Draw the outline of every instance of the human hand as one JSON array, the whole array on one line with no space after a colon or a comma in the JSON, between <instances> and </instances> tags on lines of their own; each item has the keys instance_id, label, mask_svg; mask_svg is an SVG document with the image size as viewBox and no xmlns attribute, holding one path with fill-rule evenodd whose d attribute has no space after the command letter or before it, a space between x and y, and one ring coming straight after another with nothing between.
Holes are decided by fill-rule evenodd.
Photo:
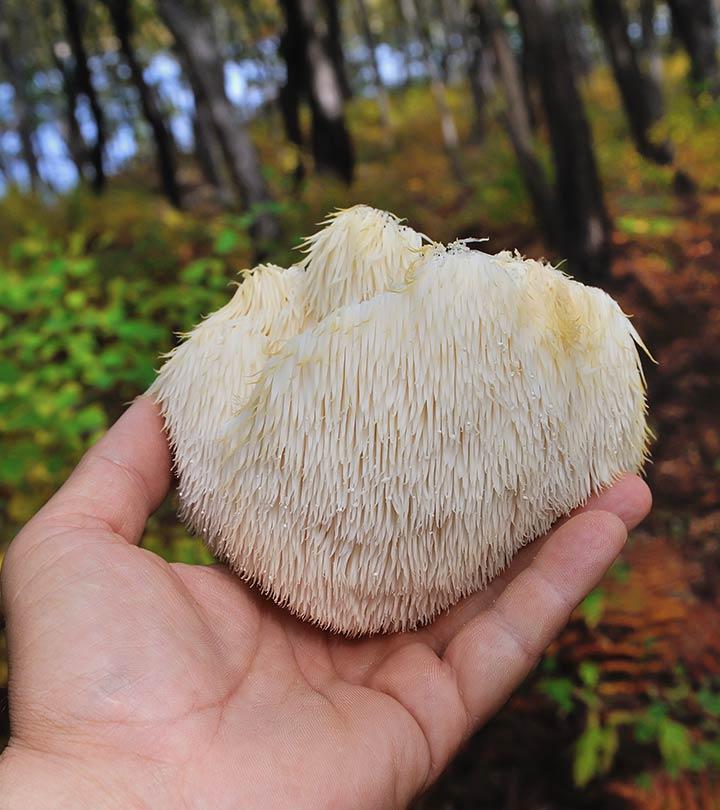
<instances>
[{"instance_id":1,"label":"human hand","mask_svg":"<svg viewBox=\"0 0 720 810\"><path fill-rule=\"evenodd\" d=\"M140 398L87 455L63 487L26 526L7 551L1 582L10 660L11 740L0 761L0 807L189 808L271 807L354 808L403 807L437 777L466 738L500 708L622 549L627 533L650 509L649 489L630 475L522 551L504 574L420 631L353 641L319 631L268 602L224 568L169 564L138 545L147 517L163 499L170 484L170 460L159 414L152 402Z\"/></svg>"}]
</instances>

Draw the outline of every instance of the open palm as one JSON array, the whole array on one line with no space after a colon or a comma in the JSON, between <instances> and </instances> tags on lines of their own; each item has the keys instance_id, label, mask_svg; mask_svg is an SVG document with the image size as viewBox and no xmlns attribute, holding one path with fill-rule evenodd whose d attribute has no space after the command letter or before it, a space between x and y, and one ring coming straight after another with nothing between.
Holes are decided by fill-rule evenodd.
<instances>
[{"instance_id":1,"label":"open palm","mask_svg":"<svg viewBox=\"0 0 720 810\"><path fill-rule=\"evenodd\" d=\"M628 477L523 551L505 574L422 630L354 642L316 630L267 602L221 566L203 567L168 563L136 545L148 516L164 498L170 482L168 451L155 405L141 398L87 455L59 493L33 519L10 546L2 573L2 602L7 625L11 670L11 741L0 762L0 806L201 808L254 807L370 808L403 807L437 776L466 738L501 706L622 548L627 532L649 511L649 491L638 478Z\"/></svg>"}]
</instances>

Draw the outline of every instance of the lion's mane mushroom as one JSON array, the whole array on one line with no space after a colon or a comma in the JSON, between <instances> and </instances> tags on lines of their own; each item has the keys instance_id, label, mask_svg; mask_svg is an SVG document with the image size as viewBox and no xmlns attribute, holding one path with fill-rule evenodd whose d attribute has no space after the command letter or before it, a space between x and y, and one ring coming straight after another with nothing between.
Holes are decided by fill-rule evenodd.
<instances>
[{"instance_id":1,"label":"lion's mane mushroom","mask_svg":"<svg viewBox=\"0 0 720 810\"><path fill-rule=\"evenodd\" d=\"M299 616L347 634L402 630L430 619L464 595L483 586L507 565L519 548L623 472L641 469L647 449L644 382L636 345L642 345L631 323L607 293L579 284L552 267L508 253L491 256L460 244L432 245L391 215L360 205L332 217L324 230L307 240L308 255L298 268L260 267L243 281L230 303L201 323L172 354L150 390L162 408L175 457L184 517L227 565Z\"/></svg>"}]
</instances>

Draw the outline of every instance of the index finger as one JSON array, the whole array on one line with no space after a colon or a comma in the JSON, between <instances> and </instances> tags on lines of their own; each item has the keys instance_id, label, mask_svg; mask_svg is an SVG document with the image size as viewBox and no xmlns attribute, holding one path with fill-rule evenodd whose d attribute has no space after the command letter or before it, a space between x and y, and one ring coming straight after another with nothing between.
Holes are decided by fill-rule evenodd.
<instances>
[{"instance_id":1,"label":"index finger","mask_svg":"<svg viewBox=\"0 0 720 810\"><path fill-rule=\"evenodd\" d=\"M454 670L458 689L472 724L482 723L499 708L534 666L544 650L567 622L572 611L598 582L621 551L627 536L627 529L622 520L610 512L590 511L573 517L554 532L528 567L513 579L493 604L460 630L445 650L444 659Z\"/></svg>"},{"instance_id":2,"label":"index finger","mask_svg":"<svg viewBox=\"0 0 720 810\"><path fill-rule=\"evenodd\" d=\"M121 536L130 543L138 543L148 517L161 503L170 486L170 455L163 429L163 422L157 407L149 398L139 397L101 439L88 450L74 471L62 487L26 526L16 540L22 544L41 541L51 531L64 528L101 528Z\"/></svg>"}]
</instances>

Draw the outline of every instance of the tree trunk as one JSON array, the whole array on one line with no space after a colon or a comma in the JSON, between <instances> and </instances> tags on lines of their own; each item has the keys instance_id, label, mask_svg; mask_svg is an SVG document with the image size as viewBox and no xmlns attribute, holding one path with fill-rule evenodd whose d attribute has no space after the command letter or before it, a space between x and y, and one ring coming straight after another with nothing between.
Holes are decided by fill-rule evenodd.
<instances>
[{"instance_id":1,"label":"tree trunk","mask_svg":"<svg viewBox=\"0 0 720 810\"><path fill-rule=\"evenodd\" d=\"M159 10L187 64L191 84L196 101L202 99L207 105L208 115L224 156L231 178L247 207L256 214L251 230L261 252L264 244L278 237L279 226L275 217L268 208L271 198L262 172L257 153L247 130L226 95L224 81L224 65L215 45L207 15L190 13L183 0L159 0Z\"/></svg>"},{"instance_id":2,"label":"tree trunk","mask_svg":"<svg viewBox=\"0 0 720 810\"><path fill-rule=\"evenodd\" d=\"M446 85L443 81L437 64L432 54L431 47L426 31L419 17L416 0L400 0L400 6L404 19L411 34L419 44L422 52L421 57L430 81L431 90L440 116L441 128L443 141L453 175L459 184L465 185L465 178L459 152L459 138L455 120L448 102Z\"/></svg>"},{"instance_id":3,"label":"tree trunk","mask_svg":"<svg viewBox=\"0 0 720 810\"><path fill-rule=\"evenodd\" d=\"M63 93L65 98L65 123L63 127L68 150L81 180L87 179L86 161L88 156L88 152L75 115L78 94L75 71L67 64L66 60L59 56L53 48L52 53L53 60L62 78Z\"/></svg>"},{"instance_id":4,"label":"tree trunk","mask_svg":"<svg viewBox=\"0 0 720 810\"><path fill-rule=\"evenodd\" d=\"M720 98L720 67L717 56L717 35L712 4L712 0L667 0L672 16L673 28L682 42L691 60L691 79L698 89L705 89L716 99Z\"/></svg>"},{"instance_id":5,"label":"tree trunk","mask_svg":"<svg viewBox=\"0 0 720 810\"><path fill-rule=\"evenodd\" d=\"M486 127L487 103L493 89L492 74L492 51L482 38L476 35L471 35L467 38L468 52L468 82L473 103L474 112L471 136L471 140L479 142L484 138Z\"/></svg>"},{"instance_id":6,"label":"tree trunk","mask_svg":"<svg viewBox=\"0 0 720 810\"><path fill-rule=\"evenodd\" d=\"M262 69L262 77L261 82L263 86L270 89L270 96L274 101L278 96L278 84L272 58L267 55L259 45L263 37L263 22L258 16L252 2L248 0L238 5L238 9L242 15L245 26L250 49L254 58ZM272 111L274 105L267 105L268 109ZM266 105L263 105L263 113Z\"/></svg>"},{"instance_id":7,"label":"tree trunk","mask_svg":"<svg viewBox=\"0 0 720 810\"><path fill-rule=\"evenodd\" d=\"M356 8L359 27L365 42L369 57L369 62L372 73L372 81L376 91L381 124L386 136L386 140L390 141L392 129L390 114L389 96L381 75L377 56L375 39L372 29L365 0L356 0Z\"/></svg>"},{"instance_id":8,"label":"tree trunk","mask_svg":"<svg viewBox=\"0 0 720 810\"><path fill-rule=\"evenodd\" d=\"M325 38L326 47L331 59L342 91L343 99L346 101L352 98L352 89L348 79L346 65L342 43L342 31L339 0L323 0L327 22Z\"/></svg>"},{"instance_id":9,"label":"tree trunk","mask_svg":"<svg viewBox=\"0 0 720 810\"><path fill-rule=\"evenodd\" d=\"M662 88L663 72L662 58L655 29L655 15L656 5L655 0L641 0L640 7L640 12L642 36L641 44L645 68L649 74L652 81L658 88ZM662 103L660 109L653 113L659 118L663 114ZM662 102L661 93L658 100Z\"/></svg>"},{"instance_id":10,"label":"tree trunk","mask_svg":"<svg viewBox=\"0 0 720 810\"><path fill-rule=\"evenodd\" d=\"M471 138L478 142L483 139L486 127L487 103L494 91L494 79L493 72L496 66L496 60L493 47L487 32L481 33L483 29L476 6L473 2L469 10L468 33L465 38L468 56L468 82L473 102L474 112Z\"/></svg>"},{"instance_id":11,"label":"tree trunk","mask_svg":"<svg viewBox=\"0 0 720 810\"><path fill-rule=\"evenodd\" d=\"M637 55L628 35L628 22L620 0L592 0L592 8L595 19L605 44L606 49L620 93L634 143L639 153L650 160L661 165L672 164L673 151L669 142L657 143L651 140L650 129L661 117L662 103L661 89L640 68Z\"/></svg>"},{"instance_id":12,"label":"tree trunk","mask_svg":"<svg viewBox=\"0 0 720 810\"><path fill-rule=\"evenodd\" d=\"M570 58L559 0L513 0L519 15L530 62L539 78L541 94L548 127L555 171L556 185L555 195L561 226L560 245L572 268L587 280L596 281L606 278L609 274L611 247L611 223L605 207L602 188L596 165L591 133L574 75L569 68Z\"/></svg>"},{"instance_id":13,"label":"tree trunk","mask_svg":"<svg viewBox=\"0 0 720 810\"><path fill-rule=\"evenodd\" d=\"M225 169L222 149L213 126L208 106L201 93L195 100L195 113L193 119L193 133L196 156L203 174L207 182L216 189L219 200L224 206L231 207L237 203L238 196L233 190Z\"/></svg>"},{"instance_id":14,"label":"tree trunk","mask_svg":"<svg viewBox=\"0 0 720 810\"><path fill-rule=\"evenodd\" d=\"M2 0L0 0L0 62L4 67L7 78L13 89L13 104L22 157L28 170L31 188L37 190L41 181L37 158L34 147L33 140L35 126L34 121L33 106L26 92L29 82L25 70L16 60L11 43L12 39L9 16Z\"/></svg>"},{"instance_id":15,"label":"tree trunk","mask_svg":"<svg viewBox=\"0 0 720 810\"><path fill-rule=\"evenodd\" d=\"M94 174L93 179L93 186L96 192L100 192L105 188L106 178L104 167L104 151L106 139L106 132L104 115L98 97L94 88L82 35L81 13L76 0L62 0L68 36L75 61L76 84L79 91L87 97L96 129L96 137L90 151Z\"/></svg>"},{"instance_id":16,"label":"tree trunk","mask_svg":"<svg viewBox=\"0 0 720 810\"><path fill-rule=\"evenodd\" d=\"M537 222L541 229L548 247L555 249L560 245L560 226L555 217L555 201L541 164L537 157L525 90L522 81L518 64L512 51L508 37L492 0L474 0L472 11L481 37L492 47L506 98L506 107L502 118L509 135Z\"/></svg>"},{"instance_id":17,"label":"tree trunk","mask_svg":"<svg viewBox=\"0 0 720 810\"><path fill-rule=\"evenodd\" d=\"M345 122L342 83L337 67L337 57L333 58L328 45L328 38L322 35L316 0L282 0L281 4L285 15L286 27L281 39L280 50L287 66L287 80L280 94L280 103L288 139L299 146L303 145L299 114L300 104L304 98L308 101L311 112L311 146L317 172L332 172L347 183L351 183L354 172L354 150ZM341 47L336 38L334 48Z\"/></svg>"},{"instance_id":18,"label":"tree trunk","mask_svg":"<svg viewBox=\"0 0 720 810\"><path fill-rule=\"evenodd\" d=\"M584 33L584 26L585 18L583 4L578 0L564 0L562 14L566 29L568 45L573 69L576 75L584 78L593 68L591 55L589 54Z\"/></svg>"},{"instance_id":19,"label":"tree trunk","mask_svg":"<svg viewBox=\"0 0 720 810\"><path fill-rule=\"evenodd\" d=\"M138 91L143 113L151 129L155 145L158 170L164 192L171 204L177 208L181 208L181 196L177 181L175 154L173 138L165 123L158 107L154 91L145 81L143 69L138 60L132 44L134 26L130 6L130 0L106 0L115 33L118 39L125 60L131 72L132 79Z\"/></svg>"},{"instance_id":20,"label":"tree trunk","mask_svg":"<svg viewBox=\"0 0 720 810\"><path fill-rule=\"evenodd\" d=\"M466 10L455 0L438 0L445 34L447 59L449 63L454 52L460 53L460 64L466 65L466 76L473 101L474 114L470 138L477 141L482 139L485 127L486 104L494 89L492 48L479 37L477 22L473 20L472 2L470 8ZM452 40L457 43L453 48Z\"/></svg>"}]
</instances>

